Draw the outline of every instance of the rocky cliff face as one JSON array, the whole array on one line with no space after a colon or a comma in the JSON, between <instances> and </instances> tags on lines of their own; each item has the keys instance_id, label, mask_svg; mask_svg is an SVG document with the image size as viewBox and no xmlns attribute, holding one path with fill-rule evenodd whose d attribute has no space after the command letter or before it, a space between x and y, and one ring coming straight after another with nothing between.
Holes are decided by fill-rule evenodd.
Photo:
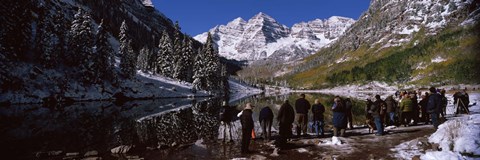
<instances>
[{"instance_id":1,"label":"rocky cliff face","mask_svg":"<svg viewBox=\"0 0 480 160\"><path fill-rule=\"evenodd\" d=\"M473 78L464 77L475 77L477 71L473 68L478 68L478 48L479 44L478 37L478 22L480 18L480 1L476 0L372 0L369 9L363 13L361 17L334 42L323 48L319 52L300 64L293 67L292 72L288 73L293 84L311 87L323 87L329 85L335 85L353 83L365 83L365 81L378 81L419 83L429 85L429 83L479 83ZM308 76L308 82L302 81Z\"/></svg>"},{"instance_id":2,"label":"rocky cliff face","mask_svg":"<svg viewBox=\"0 0 480 160\"><path fill-rule=\"evenodd\" d=\"M310 55L338 38L354 21L353 19L335 16L325 20L318 19L308 22L303 22L296 24L291 28L286 27L264 13L259 13L247 21L240 18L234 20L225 25L216 26L209 31L213 36L218 48L220 55L230 59L254 61L264 59L274 59L286 61L296 60ZM205 42L207 32L193 37L201 42Z\"/></svg>"},{"instance_id":3,"label":"rocky cliff face","mask_svg":"<svg viewBox=\"0 0 480 160\"><path fill-rule=\"evenodd\" d=\"M347 30L345 35L340 38L336 44L339 44L338 52L344 52L358 49L362 45L367 45L372 47L376 45L380 45L379 47L384 48L394 46L399 46L411 41L413 36L423 28L426 35L435 35L441 30L452 25L457 25L467 18L471 12L479 8L473 3L479 3L472 0L422 0L372 0L369 8L351 28Z\"/></svg>"}]
</instances>

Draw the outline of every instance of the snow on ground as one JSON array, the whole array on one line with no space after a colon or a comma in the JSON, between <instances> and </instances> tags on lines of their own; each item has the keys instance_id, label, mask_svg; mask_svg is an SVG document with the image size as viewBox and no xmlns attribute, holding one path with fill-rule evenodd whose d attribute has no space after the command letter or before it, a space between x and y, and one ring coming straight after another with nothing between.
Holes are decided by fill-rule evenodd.
<instances>
[{"instance_id":1,"label":"snow on ground","mask_svg":"<svg viewBox=\"0 0 480 160\"><path fill-rule=\"evenodd\" d=\"M259 89L252 87L249 86L245 84L243 84L233 79L229 79L230 91L230 98L229 103L232 103L248 97L262 93L263 91Z\"/></svg>"},{"instance_id":2,"label":"snow on ground","mask_svg":"<svg viewBox=\"0 0 480 160\"><path fill-rule=\"evenodd\" d=\"M449 119L439 126L438 130L428 138L428 143L438 144L440 151L432 150L423 151L415 145L422 142L417 139L403 143L395 147L394 151L399 151L395 155L395 157L405 159L410 159L414 156L421 155L420 158L425 160L442 159L477 159L480 154L480 105L477 104L480 100L480 93L470 93L470 115L459 115L455 117L446 117ZM455 110L452 103L449 103L447 110L447 115L452 114ZM451 101L451 95L447 95Z\"/></svg>"}]
</instances>

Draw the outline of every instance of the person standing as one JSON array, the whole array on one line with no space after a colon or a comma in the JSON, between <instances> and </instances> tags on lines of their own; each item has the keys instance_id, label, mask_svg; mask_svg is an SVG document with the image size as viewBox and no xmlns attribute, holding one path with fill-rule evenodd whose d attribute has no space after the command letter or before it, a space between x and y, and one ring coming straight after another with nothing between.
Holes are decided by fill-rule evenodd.
<instances>
[{"instance_id":1,"label":"person standing","mask_svg":"<svg viewBox=\"0 0 480 160\"><path fill-rule=\"evenodd\" d=\"M303 133L304 137L305 136L307 135L308 117L308 111L310 108L311 107L309 102L305 99L305 94L301 94L299 99L297 99L295 103L295 107L297 115L297 124L298 122L297 129L301 128L300 129ZM297 135L300 136L300 132L298 131L297 130ZM298 127L299 126L301 127Z\"/></svg>"},{"instance_id":2,"label":"person standing","mask_svg":"<svg viewBox=\"0 0 480 160\"><path fill-rule=\"evenodd\" d=\"M419 104L421 111L421 121L425 123L423 124L428 124L430 120L429 115L427 112L427 110L429 94L427 91L423 96L422 94L422 99L419 103Z\"/></svg>"},{"instance_id":3,"label":"person standing","mask_svg":"<svg viewBox=\"0 0 480 160\"><path fill-rule=\"evenodd\" d=\"M262 127L262 135L265 140L270 140L271 136L271 129L273 121L274 115L271 109L267 106L263 108L262 108L261 112L260 110L259 120Z\"/></svg>"},{"instance_id":4,"label":"person standing","mask_svg":"<svg viewBox=\"0 0 480 160\"><path fill-rule=\"evenodd\" d=\"M325 108L323 104L321 103L320 103L319 99L315 99L315 102L313 106L312 104L312 110L311 108L313 115L313 126L315 130L315 132L318 138L319 135L324 136L324 116Z\"/></svg>"},{"instance_id":5,"label":"person standing","mask_svg":"<svg viewBox=\"0 0 480 160\"><path fill-rule=\"evenodd\" d=\"M371 109L370 109L369 113L371 113L374 120L377 131L378 132L374 135L380 136L384 134L383 130L383 126L381 118L381 114L380 114L382 107L382 103L384 103L380 98L380 97L381 96L377 95L375 96L376 100L373 104Z\"/></svg>"},{"instance_id":6,"label":"person standing","mask_svg":"<svg viewBox=\"0 0 480 160\"><path fill-rule=\"evenodd\" d=\"M288 100L285 100L285 101L280 108L277 116L277 120L279 123L279 135L280 135L277 141L276 140L276 145L282 147L286 144L287 140L287 139L291 138L292 134L292 123L294 122L295 114L295 113L292 106L290 105Z\"/></svg>"},{"instance_id":7,"label":"person standing","mask_svg":"<svg viewBox=\"0 0 480 160\"><path fill-rule=\"evenodd\" d=\"M228 105L226 101L224 101L222 107L222 109L220 113L220 120L223 127L223 142L225 142L227 135L226 131L228 130L230 137L230 142L233 142L232 133L232 126L231 122L233 118L232 116L234 113L233 108L229 106Z\"/></svg>"},{"instance_id":8,"label":"person standing","mask_svg":"<svg viewBox=\"0 0 480 160\"><path fill-rule=\"evenodd\" d=\"M443 88L440 92L440 93L442 97L442 105L441 116L444 120L445 119L446 113L446 108L448 104L448 101L446 97L446 90L444 89Z\"/></svg>"},{"instance_id":9,"label":"person standing","mask_svg":"<svg viewBox=\"0 0 480 160\"><path fill-rule=\"evenodd\" d=\"M244 153L249 153L249 144L252 137L252 131L254 127L254 124L252 116L253 113L252 108L255 106L253 106L249 103L247 103L245 108L242 112L240 119L242 126L242 133L241 152Z\"/></svg>"},{"instance_id":10,"label":"person standing","mask_svg":"<svg viewBox=\"0 0 480 160\"><path fill-rule=\"evenodd\" d=\"M440 94L436 91L435 87L432 87L428 90L430 91L430 95L428 100L427 111L430 115L432 122L432 123L436 130L437 129L439 125L439 114L441 110L442 104L441 99L442 99Z\"/></svg>"},{"instance_id":11,"label":"person standing","mask_svg":"<svg viewBox=\"0 0 480 160\"><path fill-rule=\"evenodd\" d=\"M394 99L392 95L391 95L387 97L385 101L387 109L386 108L387 116L387 117L385 121L387 126L395 125L395 115L397 104L397 103Z\"/></svg>"},{"instance_id":12,"label":"person standing","mask_svg":"<svg viewBox=\"0 0 480 160\"><path fill-rule=\"evenodd\" d=\"M351 99L349 98L348 97L345 101L345 112L348 124L349 129L353 129L353 116L352 109L353 105Z\"/></svg>"},{"instance_id":13,"label":"person standing","mask_svg":"<svg viewBox=\"0 0 480 160\"><path fill-rule=\"evenodd\" d=\"M334 103L332 107L333 115L333 120L332 120L334 128L333 131L334 131L333 136L339 136L344 137L345 135L345 130L347 126L347 121L345 111L345 105L341 98L338 96L337 95L334 99ZM338 133L339 131L340 133L340 134Z\"/></svg>"},{"instance_id":14,"label":"person standing","mask_svg":"<svg viewBox=\"0 0 480 160\"><path fill-rule=\"evenodd\" d=\"M412 118L414 122L413 123L414 126L417 125L417 124L419 120L419 113L420 109L418 103L417 91L416 93L415 91L410 94L410 97L412 101L412 106L413 110L411 114Z\"/></svg>"},{"instance_id":15,"label":"person standing","mask_svg":"<svg viewBox=\"0 0 480 160\"><path fill-rule=\"evenodd\" d=\"M400 119L402 123L404 126L405 127L409 126L409 122L410 124L412 117L411 119L411 114L413 110L413 104L411 99L406 93L403 98L400 104L400 111L402 112L401 115Z\"/></svg>"}]
</instances>

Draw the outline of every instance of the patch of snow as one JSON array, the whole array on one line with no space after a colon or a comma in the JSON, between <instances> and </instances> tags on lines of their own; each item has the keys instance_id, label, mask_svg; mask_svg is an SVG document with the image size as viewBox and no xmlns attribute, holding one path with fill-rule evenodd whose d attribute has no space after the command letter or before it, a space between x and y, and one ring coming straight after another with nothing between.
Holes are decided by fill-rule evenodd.
<instances>
[{"instance_id":1,"label":"patch of snow","mask_svg":"<svg viewBox=\"0 0 480 160\"><path fill-rule=\"evenodd\" d=\"M331 140L320 141L318 144L319 145L342 145L345 143L341 143L343 142L338 138L340 137L333 136Z\"/></svg>"},{"instance_id":2,"label":"patch of snow","mask_svg":"<svg viewBox=\"0 0 480 160\"><path fill-rule=\"evenodd\" d=\"M300 153L307 153L308 151L308 150L304 148L300 148L296 150Z\"/></svg>"},{"instance_id":3,"label":"patch of snow","mask_svg":"<svg viewBox=\"0 0 480 160\"><path fill-rule=\"evenodd\" d=\"M447 59L440 57L436 57L430 61L433 63L438 63L446 61Z\"/></svg>"}]
</instances>

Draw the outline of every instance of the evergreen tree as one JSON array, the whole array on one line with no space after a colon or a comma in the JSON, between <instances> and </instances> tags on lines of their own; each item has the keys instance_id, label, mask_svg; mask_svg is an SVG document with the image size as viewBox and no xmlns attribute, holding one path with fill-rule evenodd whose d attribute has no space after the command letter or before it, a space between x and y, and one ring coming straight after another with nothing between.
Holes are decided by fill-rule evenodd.
<instances>
[{"instance_id":1,"label":"evergreen tree","mask_svg":"<svg viewBox=\"0 0 480 160\"><path fill-rule=\"evenodd\" d=\"M175 77L175 70L177 67L178 61L181 61L182 56L184 48L182 41L182 37L180 33L180 27L178 21L175 24L174 35L173 39L174 38L172 46L173 46L173 51L172 55L173 61L173 78L179 78Z\"/></svg>"},{"instance_id":2,"label":"evergreen tree","mask_svg":"<svg viewBox=\"0 0 480 160\"><path fill-rule=\"evenodd\" d=\"M108 33L105 28L104 25L103 18L100 24L99 24L96 36L96 54L97 58L95 58L96 60L96 65L95 69L99 78L104 79L110 78L110 80L112 80L116 79L115 69L114 66L115 60L114 51L109 42L108 41Z\"/></svg>"},{"instance_id":3,"label":"evergreen tree","mask_svg":"<svg viewBox=\"0 0 480 160\"><path fill-rule=\"evenodd\" d=\"M168 77L172 77L173 75L173 62L174 60L172 55L173 53L173 49L171 40L167 32L164 29L162 37L160 40L157 62L157 73L159 73L163 75Z\"/></svg>"},{"instance_id":4,"label":"evergreen tree","mask_svg":"<svg viewBox=\"0 0 480 160\"><path fill-rule=\"evenodd\" d=\"M209 32L207 39L207 40L203 48L204 59L204 63L206 80L206 90L212 91L218 87L218 82L219 76L218 71L220 71L219 67L220 67L219 57L213 45L213 41L210 33Z\"/></svg>"},{"instance_id":5,"label":"evergreen tree","mask_svg":"<svg viewBox=\"0 0 480 160\"><path fill-rule=\"evenodd\" d=\"M97 76L95 72L95 62L94 58L96 58L93 51L94 43L94 37L92 25L92 20L89 14L84 11L80 8L75 16L70 30L69 49L70 53L66 58L67 64L74 67L78 67L80 70L80 74L84 75L83 77L84 81L88 83L95 82L98 80Z\"/></svg>"},{"instance_id":6,"label":"evergreen tree","mask_svg":"<svg viewBox=\"0 0 480 160\"><path fill-rule=\"evenodd\" d=\"M192 84L194 89L197 90L202 90L206 89L206 75L204 65L205 65L202 52L197 52L199 53L195 56L194 65L194 69L193 80Z\"/></svg>"},{"instance_id":7,"label":"evergreen tree","mask_svg":"<svg viewBox=\"0 0 480 160\"><path fill-rule=\"evenodd\" d=\"M54 47L54 51L55 50L58 62L60 62L64 59L66 55L65 54L67 51L67 36L69 24L68 25L69 22L65 19L64 15L61 11L57 11L57 12L53 17L53 34L55 34L57 38L57 42Z\"/></svg>"},{"instance_id":8,"label":"evergreen tree","mask_svg":"<svg viewBox=\"0 0 480 160\"><path fill-rule=\"evenodd\" d=\"M175 68L174 78L185 81L190 81L191 74L189 74L189 67L193 65L192 63L193 59L192 60L193 54L193 48L191 39L185 38L183 43L182 52L180 52L180 54L179 58L176 63Z\"/></svg>"},{"instance_id":9,"label":"evergreen tree","mask_svg":"<svg viewBox=\"0 0 480 160\"><path fill-rule=\"evenodd\" d=\"M51 24L49 15L47 14L42 20L38 26L41 27L37 29L37 33L38 37L36 46L38 53L39 51L40 58L40 62L44 67L48 68L52 68L56 66L57 64L57 57L56 53L59 53L54 48L57 43L57 38L55 34L53 34L53 25Z\"/></svg>"},{"instance_id":10,"label":"evergreen tree","mask_svg":"<svg viewBox=\"0 0 480 160\"><path fill-rule=\"evenodd\" d=\"M120 40L120 46L119 53L121 57L120 65L120 69L123 76L124 76L128 79L130 79L134 77L136 72L135 65L136 60L135 55L135 54L131 45L131 41L127 34L128 30L128 28L125 22L126 21L123 21L120 30L120 36L119 34Z\"/></svg>"},{"instance_id":11,"label":"evergreen tree","mask_svg":"<svg viewBox=\"0 0 480 160\"><path fill-rule=\"evenodd\" d=\"M31 48L30 47L32 38L32 31L31 26L33 18L32 14L32 10L33 6L36 2L32 0L5 0L0 3L0 36L2 36L0 43L2 46L0 50L7 60L11 61L16 60L26 60L31 56L27 56Z\"/></svg>"},{"instance_id":12,"label":"evergreen tree","mask_svg":"<svg viewBox=\"0 0 480 160\"><path fill-rule=\"evenodd\" d=\"M137 60L137 69L139 69L143 72L147 72L148 70L148 65L150 54L150 49L147 49L149 48L145 46L140 50Z\"/></svg>"}]
</instances>

